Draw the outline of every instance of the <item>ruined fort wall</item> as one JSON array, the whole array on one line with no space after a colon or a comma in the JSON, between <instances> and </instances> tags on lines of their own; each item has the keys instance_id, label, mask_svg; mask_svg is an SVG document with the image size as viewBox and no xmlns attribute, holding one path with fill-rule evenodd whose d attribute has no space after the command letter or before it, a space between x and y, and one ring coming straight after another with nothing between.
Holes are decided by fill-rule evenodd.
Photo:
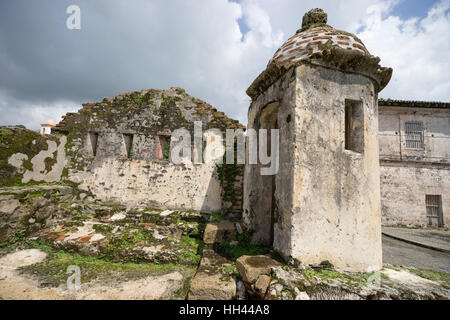
<instances>
[{"instance_id":1,"label":"ruined fort wall","mask_svg":"<svg viewBox=\"0 0 450 320\"><path fill-rule=\"evenodd\" d=\"M243 190L240 170L225 170L223 165L197 164L173 164L170 158L173 142L168 150L160 138L169 139L175 129L185 128L194 139L194 121L201 121L203 133L209 129L218 129L223 132L228 128L233 129L245 128L238 121L230 119L205 102L190 96L180 88L172 88L168 90L144 90L140 92L123 93L112 99L105 98L101 103L87 103L77 114L68 114L62 123L57 126L57 130L67 134L69 143L67 149L69 159L68 172L68 179L78 184L80 188L93 193L97 198L114 203L189 210L215 211L230 214L241 210L241 200L238 193Z\"/></svg>"},{"instance_id":2,"label":"ruined fort wall","mask_svg":"<svg viewBox=\"0 0 450 320\"><path fill-rule=\"evenodd\" d=\"M138 205L153 208L195 210L206 212L220 212L222 207L222 189L215 165L191 165L179 166L162 161L106 159L100 165L94 165L88 173L79 176L81 183L78 188L90 190L99 199L108 203L116 203L134 206Z\"/></svg>"}]
</instances>

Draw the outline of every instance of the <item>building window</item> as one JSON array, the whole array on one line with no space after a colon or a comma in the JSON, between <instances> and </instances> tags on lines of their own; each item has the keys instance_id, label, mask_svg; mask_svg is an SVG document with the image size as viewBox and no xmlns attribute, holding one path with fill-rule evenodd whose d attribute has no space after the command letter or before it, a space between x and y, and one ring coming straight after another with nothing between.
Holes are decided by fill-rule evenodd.
<instances>
[{"instance_id":1,"label":"building window","mask_svg":"<svg viewBox=\"0 0 450 320\"><path fill-rule=\"evenodd\" d=\"M124 141L127 153L127 158L131 160L133 157L133 149L134 135L130 134L123 134Z\"/></svg>"},{"instance_id":2,"label":"building window","mask_svg":"<svg viewBox=\"0 0 450 320\"><path fill-rule=\"evenodd\" d=\"M345 100L345 149L360 153L363 153L364 149L364 120L363 105L361 101Z\"/></svg>"},{"instance_id":3,"label":"building window","mask_svg":"<svg viewBox=\"0 0 450 320\"><path fill-rule=\"evenodd\" d=\"M91 152L94 157L96 156L97 152L98 138L99 134L94 132L90 132L92 133L89 133L89 138L91 146Z\"/></svg>"},{"instance_id":4,"label":"building window","mask_svg":"<svg viewBox=\"0 0 450 320\"><path fill-rule=\"evenodd\" d=\"M433 226L442 227L443 225L443 221L442 202L441 195L426 195L426 208L428 224L429 226Z\"/></svg>"},{"instance_id":5,"label":"building window","mask_svg":"<svg viewBox=\"0 0 450 320\"><path fill-rule=\"evenodd\" d=\"M170 149L170 143L171 137L169 136L160 135L162 136L158 136L158 142L156 156L157 159L162 159L167 160L169 159Z\"/></svg>"},{"instance_id":6,"label":"building window","mask_svg":"<svg viewBox=\"0 0 450 320\"><path fill-rule=\"evenodd\" d=\"M423 149L424 147L424 134L423 123L421 122L405 122L405 130L406 144L406 148L413 149Z\"/></svg>"}]
</instances>

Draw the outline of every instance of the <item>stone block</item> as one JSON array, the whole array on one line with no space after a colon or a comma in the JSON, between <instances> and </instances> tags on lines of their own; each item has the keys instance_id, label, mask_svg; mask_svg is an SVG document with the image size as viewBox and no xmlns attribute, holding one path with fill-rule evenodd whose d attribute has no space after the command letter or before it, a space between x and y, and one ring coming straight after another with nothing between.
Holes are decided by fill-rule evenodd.
<instances>
[{"instance_id":1,"label":"stone block","mask_svg":"<svg viewBox=\"0 0 450 320\"><path fill-rule=\"evenodd\" d=\"M0 215L4 215L4 214L9 216L10 215L20 206L20 202L17 200L6 200L8 201L4 201L0 202Z\"/></svg>"},{"instance_id":2,"label":"stone block","mask_svg":"<svg viewBox=\"0 0 450 320\"><path fill-rule=\"evenodd\" d=\"M236 232L235 225L231 222L224 220L217 224L209 223L206 227L204 233L204 244L211 244L219 242L227 242L231 241L236 240Z\"/></svg>"},{"instance_id":3,"label":"stone block","mask_svg":"<svg viewBox=\"0 0 450 320\"><path fill-rule=\"evenodd\" d=\"M263 299L270 285L271 280L270 276L266 275L260 275L256 281L254 288L259 298Z\"/></svg>"},{"instance_id":4,"label":"stone block","mask_svg":"<svg viewBox=\"0 0 450 320\"><path fill-rule=\"evenodd\" d=\"M35 198L32 201L33 206L35 209L39 209L48 206L48 205L50 202L50 201L43 197L40 196Z\"/></svg>"},{"instance_id":5,"label":"stone block","mask_svg":"<svg viewBox=\"0 0 450 320\"><path fill-rule=\"evenodd\" d=\"M266 275L270 273L272 267L280 265L278 262L266 256L261 255L257 256L242 256L236 260L236 266L243 280L247 283L252 284L257 281L258 277L262 275Z\"/></svg>"},{"instance_id":6,"label":"stone block","mask_svg":"<svg viewBox=\"0 0 450 320\"><path fill-rule=\"evenodd\" d=\"M190 300L229 300L233 299L236 295L236 283L234 279L230 277L225 277L219 273L214 273L198 272L191 282L190 287L188 298Z\"/></svg>"}]
</instances>

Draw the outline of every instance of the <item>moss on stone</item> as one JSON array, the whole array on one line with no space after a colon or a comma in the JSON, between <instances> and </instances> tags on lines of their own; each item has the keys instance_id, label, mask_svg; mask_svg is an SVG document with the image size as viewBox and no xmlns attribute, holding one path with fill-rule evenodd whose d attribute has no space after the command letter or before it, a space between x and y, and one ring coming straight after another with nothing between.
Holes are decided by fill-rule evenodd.
<instances>
[{"instance_id":1,"label":"moss on stone","mask_svg":"<svg viewBox=\"0 0 450 320\"><path fill-rule=\"evenodd\" d=\"M57 162L57 151L56 151L53 153L53 157L49 157L45 158L44 162L45 166L45 172L47 172L47 173L51 171L53 167Z\"/></svg>"},{"instance_id":2,"label":"moss on stone","mask_svg":"<svg viewBox=\"0 0 450 320\"><path fill-rule=\"evenodd\" d=\"M38 277L41 281L41 286L48 287L56 287L67 282L67 268L72 265L79 266L82 271L82 283L86 283L96 279L114 276L118 278L123 277L130 279L137 279L149 276L154 276L161 275L177 271L180 271L180 266L173 264L141 264L117 262L106 261L96 257L73 254L61 251L57 251L42 243L34 242L30 242L31 246L47 252L49 256L44 262L20 268L20 272Z\"/></svg>"},{"instance_id":3,"label":"moss on stone","mask_svg":"<svg viewBox=\"0 0 450 320\"><path fill-rule=\"evenodd\" d=\"M8 159L14 154L19 153L25 154L28 158L23 161L23 169L30 170L34 169L30 160L42 150L48 150L48 146L47 141L51 140L57 143L59 142L59 136L55 135L50 135L42 136L36 132L21 128L16 127L12 128L0 128L0 186L6 186L21 185L22 175L19 170L8 163Z\"/></svg>"},{"instance_id":4,"label":"moss on stone","mask_svg":"<svg viewBox=\"0 0 450 320\"><path fill-rule=\"evenodd\" d=\"M265 247L253 244L249 242L243 241L239 241L238 244L232 244L228 242L216 243L213 246L215 251L224 256L230 259L235 260L244 255L254 256L259 255L267 254L271 249Z\"/></svg>"},{"instance_id":5,"label":"moss on stone","mask_svg":"<svg viewBox=\"0 0 450 320\"><path fill-rule=\"evenodd\" d=\"M437 280L446 281L450 281L450 274L449 274L442 272L431 270L420 270L412 268L409 268L408 271L426 279L435 281Z\"/></svg>"},{"instance_id":6,"label":"moss on stone","mask_svg":"<svg viewBox=\"0 0 450 320\"><path fill-rule=\"evenodd\" d=\"M314 53L309 57L299 61L272 61L267 67L255 80L246 92L251 97L253 101L262 93L274 83L285 75L289 70L293 70L300 65L316 65L340 70L346 72L359 73L368 77L374 81L377 91L381 91L387 84L390 80L392 75L392 68L386 68L379 65L380 59L371 55L362 53L352 50L343 49L335 45L331 45L330 42L321 45L323 51Z\"/></svg>"}]
</instances>

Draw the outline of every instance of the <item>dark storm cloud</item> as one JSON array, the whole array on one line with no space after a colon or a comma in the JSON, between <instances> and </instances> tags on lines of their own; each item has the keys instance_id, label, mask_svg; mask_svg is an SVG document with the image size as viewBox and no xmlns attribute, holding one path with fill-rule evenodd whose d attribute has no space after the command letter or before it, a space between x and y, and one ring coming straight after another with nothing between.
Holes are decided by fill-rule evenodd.
<instances>
[{"instance_id":1,"label":"dark storm cloud","mask_svg":"<svg viewBox=\"0 0 450 320\"><path fill-rule=\"evenodd\" d=\"M231 47L226 43L233 42L233 32L240 33L236 21L240 13L239 6L223 0L209 1L113 1L99 0L93 1L5 0L0 3L0 92L4 96L0 106L2 114L13 104L15 109L28 107L32 104L44 106L62 101L78 103L85 101L99 100L105 96L113 96L122 91L139 90L146 88L167 88L171 86L183 86L195 95L212 99L211 103L219 103L220 95L227 96L224 92L217 92L216 88L205 88L205 82L215 83L207 80L212 73L227 65L216 51L221 50L222 54ZM81 30L67 30L66 25L66 9L71 3L81 7ZM231 84L236 92L235 81L218 71L214 77L216 83L224 88ZM229 113L236 101L232 101L236 94L230 94L220 102L229 104ZM242 85L241 95L246 90ZM10 110L19 115L19 110Z\"/></svg>"},{"instance_id":2,"label":"dark storm cloud","mask_svg":"<svg viewBox=\"0 0 450 320\"><path fill-rule=\"evenodd\" d=\"M0 71L0 86L17 98L47 101L62 99L74 100L85 99L96 99L106 94L113 95L122 90L137 88L145 84L152 85L157 84L152 79L158 75L158 85L164 85L166 72L161 72L158 67L166 65L165 56L160 54L160 47L165 47L166 41L150 36L159 32L158 26L151 23L151 14L131 8L131 1L112 8L104 1L77 1L82 11L82 30L68 30L65 25L67 17L66 9L73 1L56 1L42 0L38 1L8 0L2 2L0 13L0 38L1 48ZM137 26L136 22L146 20L150 22ZM158 63L158 57L163 58Z\"/></svg>"},{"instance_id":3,"label":"dark storm cloud","mask_svg":"<svg viewBox=\"0 0 450 320\"><path fill-rule=\"evenodd\" d=\"M192 95L207 101L231 116L245 122L249 103L245 90L262 70L278 47L299 27L303 13L315 6L323 7L329 12L331 24L350 31L362 30L360 35L370 50L382 58L382 64L394 67L394 79L384 92L395 98L448 100L449 77L447 72L449 39L436 39L449 25L449 0L439 1L433 15L414 24L387 15L395 2L388 0L351 0L343 1L311 0L298 1L246 0L233 1L221 0L33 0L0 0L0 125L22 123L36 130L42 121L52 118L58 121L60 116L67 112L79 109L82 102L99 101L105 96L112 97L120 92L150 88L163 89L173 86L182 86ZM81 30L67 30L66 25L66 8L73 3L81 8ZM245 36L238 28L245 23ZM427 66L412 62L423 61L425 56ZM423 77L411 77L411 70ZM406 53L399 58L399 48ZM433 49L436 42L441 50Z\"/></svg>"}]
</instances>

